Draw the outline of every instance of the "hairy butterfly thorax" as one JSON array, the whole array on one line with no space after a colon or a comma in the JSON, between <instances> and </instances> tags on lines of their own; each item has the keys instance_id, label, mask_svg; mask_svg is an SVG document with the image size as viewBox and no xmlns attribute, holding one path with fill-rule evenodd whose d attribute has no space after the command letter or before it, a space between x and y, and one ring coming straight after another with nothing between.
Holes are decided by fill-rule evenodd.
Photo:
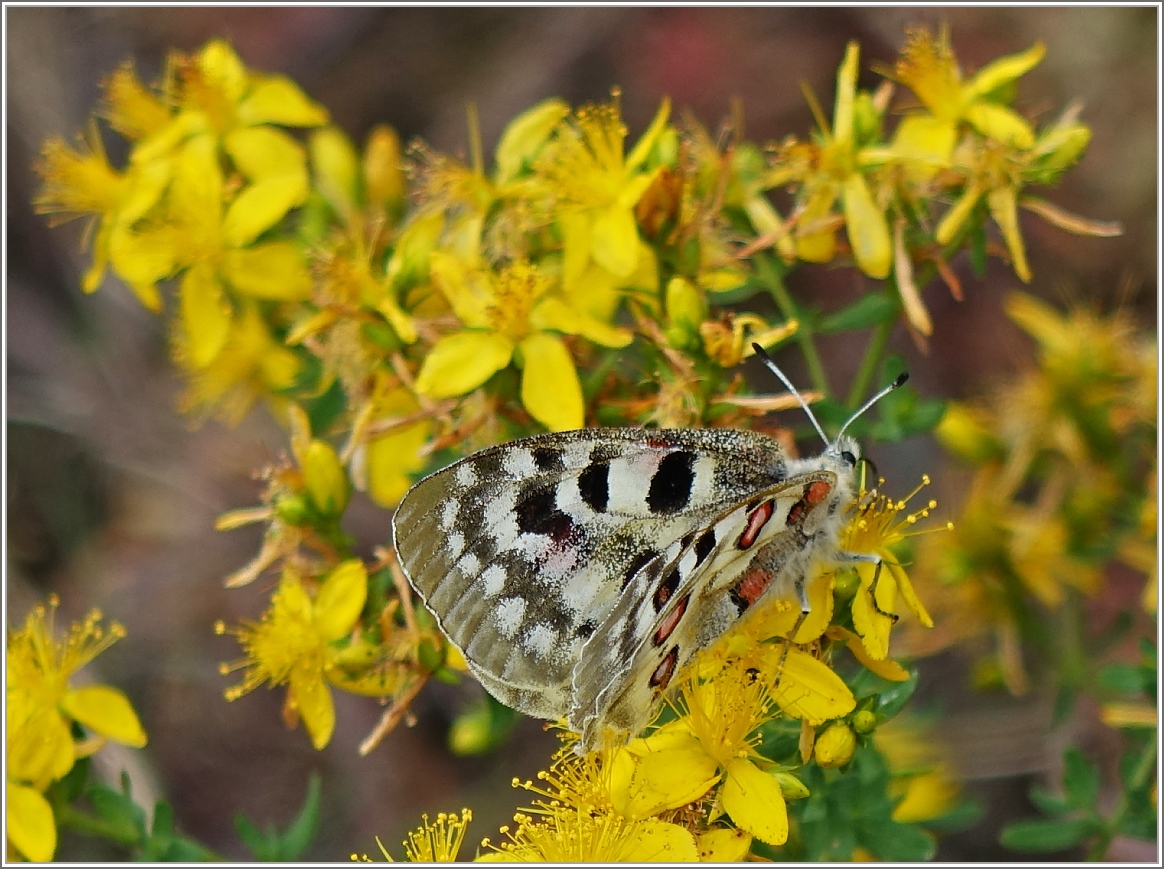
<instances>
[{"instance_id":1,"label":"hairy butterfly thorax","mask_svg":"<svg viewBox=\"0 0 1164 869\"><path fill-rule=\"evenodd\" d=\"M501 702L535 718L564 718L581 736L580 751L598 747L608 729L625 741L644 727L676 673L697 653L772 595L798 601L803 614L810 610L804 584L816 562L866 560L839 550L838 539L847 509L857 496L858 445L841 432L818 457L793 460L767 435L743 430L599 428L533 436L482 450L420 480L403 498L393 518L394 542L410 582L484 687ZM904 381L904 376L865 405L853 418ZM786 378L757 346L765 362L795 394Z\"/></svg>"}]
</instances>

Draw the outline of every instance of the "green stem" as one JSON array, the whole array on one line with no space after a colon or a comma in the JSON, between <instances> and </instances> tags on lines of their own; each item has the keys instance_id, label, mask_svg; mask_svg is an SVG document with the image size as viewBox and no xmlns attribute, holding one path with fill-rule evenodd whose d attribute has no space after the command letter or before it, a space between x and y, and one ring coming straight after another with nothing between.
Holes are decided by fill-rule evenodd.
<instances>
[{"instance_id":1,"label":"green stem","mask_svg":"<svg viewBox=\"0 0 1164 869\"><path fill-rule=\"evenodd\" d=\"M1138 791L1144 787L1155 768L1157 756L1157 746L1155 738L1148 740L1116 806L1087 856L1088 861L1096 862L1104 859L1112 841L1130 807L1129 793Z\"/></svg>"},{"instance_id":2,"label":"green stem","mask_svg":"<svg viewBox=\"0 0 1164 869\"><path fill-rule=\"evenodd\" d=\"M787 320L797 319L799 326L795 338L800 347L804 357L813 388L827 396L831 394L827 376L819 354L815 345L813 328L801 314L797 305L788 292L779 269L766 256L755 256L758 275L770 292L783 317Z\"/></svg>"},{"instance_id":3,"label":"green stem","mask_svg":"<svg viewBox=\"0 0 1164 869\"><path fill-rule=\"evenodd\" d=\"M81 833L110 841L130 849L140 844L140 836L136 830L128 831L124 825L111 823L92 816L80 811L68 804L56 806L56 813L61 825L75 830Z\"/></svg>"},{"instance_id":4,"label":"green stem","mask_svg":"<svg viewBox=\"0 0 1164 869\"><path fill-rule=\"evenodd\" d=\"M846 403L849 410L855 410L867 397L870 391L870 383L882 364L884 355L896 318L878 324L871 335L861 362L852 384Z\"/></svg>"}]
</instances>

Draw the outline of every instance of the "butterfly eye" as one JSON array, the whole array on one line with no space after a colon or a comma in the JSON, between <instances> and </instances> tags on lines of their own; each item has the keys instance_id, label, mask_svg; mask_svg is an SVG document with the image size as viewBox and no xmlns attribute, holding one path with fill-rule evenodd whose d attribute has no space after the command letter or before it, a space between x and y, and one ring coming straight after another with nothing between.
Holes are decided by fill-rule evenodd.
<instances>
[{"instance_id":1,"label":"butterfly eye","mask_svg":"<svg viewBox=\"0 0 1164 869\"><path fill-rule=\"evenodd\" d=\"M841 452L841 457L851 466L856 467L857 459L852 452L846 450Z\"/></svg>"}]
</instances>

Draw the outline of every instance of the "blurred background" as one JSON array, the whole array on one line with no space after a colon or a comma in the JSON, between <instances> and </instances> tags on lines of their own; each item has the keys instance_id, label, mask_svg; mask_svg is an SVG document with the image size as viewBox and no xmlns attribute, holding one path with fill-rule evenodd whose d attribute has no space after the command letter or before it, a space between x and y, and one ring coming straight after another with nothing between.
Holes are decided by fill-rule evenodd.
<instances>
[{"instance_id":1,"label":"blurred background","mask_svg":"<svg viewBox=\"0 0 1164 869\"><path fill-rule=\"evenodd\" d=\"M879 82L871 64L891 64L908 24L948 25L964 73L1043 39L1048 55L1020 84L1020 106L1044 122L1078 99L1094 135L1088 154L1047 197L1069 211L1124 225L1119 239L1079 238L1023 214L1035 293L1057 304L1083 300L1103 310L1124 308L1153 329L1158 313L1158 8L973 8L252 8L7 8L7 478L6 619L11 626L51 592L61 595L60 625L96 607L125 625L129 635L98 660L89 676L128 692L151 739L141 752L106 748L100 756L112 780L128 767L141 804L169 798L181 830L231 858L244 856L231 819L242 812L260 825L287 825L301 803L311 770L323 777L323 825L307 859L344 860L352 851L377 855L375 835L400 857L399 841L423 814L473 808L470 846L495 832L530 795L509 786L543 768L556 742L534 721L524 721L506 747L482 759L453 758L443 744L449 723L475 696L476 686L429 686L414 705L419 726L399 729L367 758L355 751L382 711L372 701L337 693L338 730L322 753L280 722L281 692L261 690L228 705L218 664L239 657L234 639L213 635L214 621L257 617L265 599L258 586L227 592L221 580L258 550L258 531L214 532L219 513L258 503L261 487L251 474L285 449L285 437L260 410L231 430L214 421L194 429L174 408L179 389L162 325L113 280L93 297L81 294L81 221L53 231L29 206L37 184L30 168L47 136L72 137L84 127L98 97L98 81L131 55L144 81L155 80L168 49L194 50L215 35L229 38L248 67L291 75L357 143L376 123L391 123L405 142L419 136L439 151L466 152L466 104L476 104L487 154L508 119L541 99L555 94L574 104L605 99L617 84L633 140L666 94L713 130L741 98L749 139L764 141L810 132L814 122L799 88L806 82L830 112L835 72L848 39L860 40L863 87ZM1024 795L1061 753L1060 735L1049 737L1046 699L983 698L962 690L957 660L938 660L925 668L918 701L947 715L955 759L987 810L978 827L943 840L938 857L952 861L1016 859L996 844L999 823L1034 813ZM956 261L967 299L959 304L938 284L924 291L936 325L932 352L923 356L900 328L893 341L924 395L961 398L975 395L1031 363L1033 343L1000 313L1000 297L1020 284L1008 266L993 258L982 281ZM959 501L959 474L943 471L933 440L917 439L876 460L886 476L909 483L924 469L937 478L935 495L951 512ZM792 276L794 292L841 303L854 292L855 270L805 266ZM369 550L390 540L389 514L357 499L347 524ZM89 840L66 836L56 856L63 861L112 858ZM837 384L852 374L855 350L825 345Z\"/></svg>"}]
</instances>

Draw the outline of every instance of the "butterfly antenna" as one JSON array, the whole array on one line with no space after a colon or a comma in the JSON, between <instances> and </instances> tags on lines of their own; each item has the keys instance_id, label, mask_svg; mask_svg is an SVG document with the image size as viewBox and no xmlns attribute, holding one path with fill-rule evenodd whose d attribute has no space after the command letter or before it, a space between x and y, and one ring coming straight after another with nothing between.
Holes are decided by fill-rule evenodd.
<instances>
[{"instance_id":1,"label":"butterfly antenna","mask_svg":"<svg viewBox=\"0 0 1164 869\"><path fill-rule=\"evenodd\" d=\"M846 421L837 435L838 440L842 436L849 425L887 394L902 386L909 378L908 372L902 372L891 384L884 388L871 398Z\"/></svg>"},{"instance_id":2,"label":"butterfly antenna","mask_svg":"<svg viewBox=\"0 0 1164 869\"><path fill-rule=\"evenodd\" d=\"M826 445L827 446L832 444L826 435L803 397L786 376L771 359L764 349L758 343L752 342L752 348L765 364L781 381L797 400Z\"/></svg>"}]
</instances>

